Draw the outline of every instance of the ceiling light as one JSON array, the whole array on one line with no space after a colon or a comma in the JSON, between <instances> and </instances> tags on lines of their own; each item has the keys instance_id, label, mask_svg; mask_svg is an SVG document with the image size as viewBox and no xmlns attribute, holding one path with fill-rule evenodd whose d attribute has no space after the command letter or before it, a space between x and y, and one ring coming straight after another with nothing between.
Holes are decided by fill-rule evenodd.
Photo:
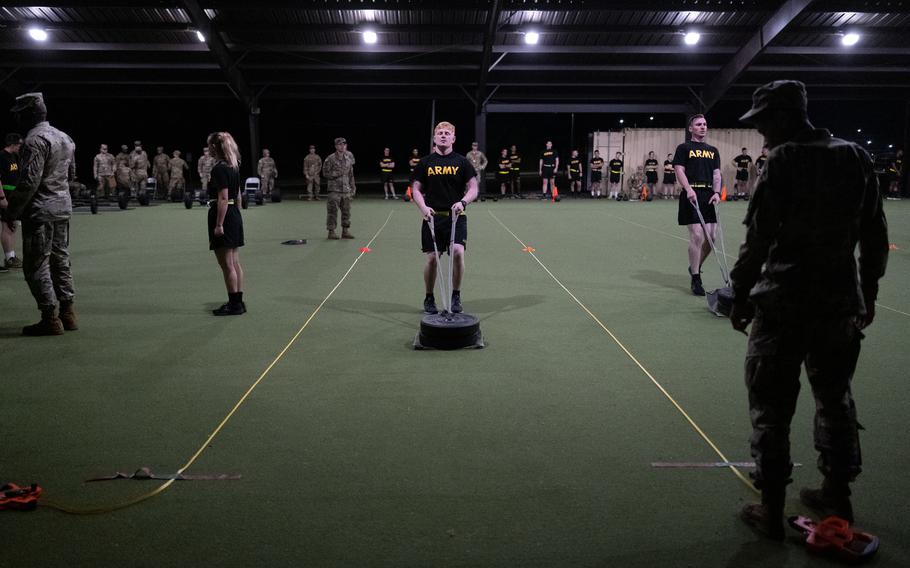
<instances>
[{"instance_id":1,"label":"ceiling light","mask_svg":"<svg viewBox=\"0 0 910 568\"><path fill-rule=\"evenodd\" d=\"M619 123L622 124L624 123L624 119L620 118L622 119L619 119Z\"/></svg>"},{"instance_id":2,"label":"ceiling light","mask_svg":"<svg viewBox=\"0 0 910 568\"><path fill-rule=\"evenodd\" d=\"M653 115L652 117L651 115L649 118L650 121L653 121L654 119Z\"/></svg>"},{"instance_id":3,"label":"ceiling light","mask_svg":"<svg viewBox=\"0 0 910 568\"><path fill-rule=\"evenodd\" d=\"M871 145L872 141L873 140L867 140L867 145Z\"/></svg>"},{"instance_id":4,"label":"ceiling light","mask_svg":"<svg viewBox=\"0 0 910 568\"><path fill-rule=\"evenodd\" d=\"M28 33L31 38L36 41L45 41L49 38L47 32L43 29L36 27L31 27L28 29Z\"/></svg>"},{"instance_id":5,"label":"ceiling light","mask_svg":"<svg viewBox=\"0 0 910 568\"><path fill-rule=\"evenodd\" d=\"M893 148L893 144L889 144L888 147L889 149Z\"/></svg>"},{"instance_id":6,"label":"ceiling light","mask_svg":"<svg viewBox=\"0 0 910 568\"><path fill-rule=\"evenodd\" d=\"M378 40L377 32L370 30L363 32L363 39L365 43L370 44L376 44Z\"/></svg>"},{"instance_id":7,"label":"ceiling light","mask_svg":"<svg viewBox=\"0 0 910 568\"><path fill-rule=\"evenodd\" d=\"M853 32L843 35L841 42L845 46L852 46L859 42L860 36L859 34Z\"/></svg>"},{"instance_id":8,"label":"ceiling light","mask_svg":"<svg viewBox=\"0 0 910 568\"><path fill-rule=\"evenodd\" d=\"M856 131L857 133L861 133L862 131L861 127L860 129L859 127Z\"/></svg>"},{"instance_id":9,"label":"ceiling light","mask_svg":"<svg viewBox=\"0 0 910 568\"><path fill-rule=\"evenodd\" d=\"M195 33L196 33L196 36L199 42L203 42L203 43L207 40L202 32L197 30Z\"/></svg>"},{"instance_id":10,"label":"ceiling light","mask_svg":"<svg viewBox=\"0 0 910 568\"><path fill-rule=\"evenodd\" d=\"M525 43L530 45L534 45L538 43L539 39L539 33L534 31L530 31L525 33Z\"/></svg>"},{"instance_id":11,"label":"ceiling light","mask_svg":"<svg viewBox=\"0 0 910 568\"><path fill-rule=\"evenodd\" d=\"M697 32L687 32L684 37L684 42L688 45L694 45L698 43L700 39L700 34Z\"/></svg>"}]
</instances>

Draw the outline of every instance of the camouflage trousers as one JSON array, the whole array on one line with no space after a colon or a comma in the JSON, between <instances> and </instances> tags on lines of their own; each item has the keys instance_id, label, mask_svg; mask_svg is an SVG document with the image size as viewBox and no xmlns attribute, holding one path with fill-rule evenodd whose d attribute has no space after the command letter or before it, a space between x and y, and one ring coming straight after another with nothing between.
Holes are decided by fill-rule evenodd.
<instances>
[{"instance_id":1,"label":"camouflage trousers","mask_svg":"<svg viewBox=\"0 0 910 568\"><path fill-rule=\"evenodd\" d=\"M169 196L173 196L175 191L175 190L179 190L182 194L185 190L185 181L183 177L170 177L167 187Z\"/></svg>"},{"instance_id":2,"label":"camouflage trousers","mask_svg":"<svg viewBox=\"0 0 910 568\"><path fill-rule=\"evenodd\" d=\"M156 170L154 173L157 183L157 188L158 194L162 196L166 196L168 192L169 184L169 175L167 170Z\"/></svg>"},{"instance_id":3,"label":"camouflage trousers","mask_svg":"<svg viewBox=\"0 0 910 568\"><path fill-rule=\"evenodd\" d=\"M139 192L143 192L146 190L148 177L146 171L142 170L135 170L131 172L132 187L134 191Z\"/></svg>"},{"instance_id":4,"label":"camouflage trousers","mask_svg":"<svg viewBox=\"0 0 910 568\"><path fill-rule=\"evenodd\" d=\"M128 189L132 187L132 180L131 178L132 174L131 170L124 168L118 168L116 175L116 182L118 186L123 188Z\"/></svg>"},{"instance_id":5,"label":"camouflage trousers","mask_svg":"<svg viewBox=\"0 0 910 568\"><path fill-rule=\"evenodd\" d=\"M114 175L109 175L105 176L103 175L98 177L98 182L96 192L99 195L108 195L116 193L116 181Z\"/></svg>"},{"instance_id":6,"label":"camouflage trousers","mask_svg":"<svg viewBox=\"0 0 910 568\"><path fill-rule=\"evenodd\" d=\"M200 174L201 189L204 191L207 191L209 183L211 178L211 174L207 174Z\"/></svg>"},{"instance_id":7,"label":"camouflage trousers","mask_svg":"<svg viewBox=\"0 0 910 568\"><path fill-rule=\"evenodd\" d=\"M68 249L69 243L69 220L42 222L23 220L22 224L23 254L23 268L24 276L39 309L43 312L52 311L59 302L72 302L75 293Z\"/></svg>"},{"instance_id":8,"label":"camouflage trousers","mask_svg":"<svg viewBox=\"0 0 910 568\"><path fill-rule=\"evenodd\" d=\"M271 193L274 187L275 177L271 175L266 175L260 178L261 185L260 187L261 191L267 195Z\"/></svg>"},{"instance_id":9,"label":"camouflage trousers","mask_svg":"<svg viewBox=\"0 0 910 568\"><path fill-rule=\"evenodd\" d=\"M313 177L306 178L306 189L309 196L318 196L320 191L320 177L317 175Z\"/></svg>"},{"instance_id":10,"label":"camouflage trousers","mask_svg":"<svg viewBox=\"0 0 910 568\"><path fill-rule=\"evenodd\" d=\"M349 228L351 217L351 194L332 191L328 193L327 205L327 230L331 231L335 230L337 223L338 210L341 209L341 224L342 228Z\"/></svg>"},{"instance_id":11,"label":"camouflage trousers","mask_svg":"<svg viewBox=\"0 0 910 568\"><path fill-rule=\"evenodd\" d=\"M751 451L757 466L752 476L756 487L779 488L789 483L792 470L789 435L800 387L801 366L805 366L807 377L815 400L814 445L819 454L818 467L826 477L842 482L851 482L861 471L861 456L856 409L851 387L863 336L851 317L818 318L803 321L759 311L752 324L745 365L745 375L752 426Z\"/></svg>"}]
</instances>

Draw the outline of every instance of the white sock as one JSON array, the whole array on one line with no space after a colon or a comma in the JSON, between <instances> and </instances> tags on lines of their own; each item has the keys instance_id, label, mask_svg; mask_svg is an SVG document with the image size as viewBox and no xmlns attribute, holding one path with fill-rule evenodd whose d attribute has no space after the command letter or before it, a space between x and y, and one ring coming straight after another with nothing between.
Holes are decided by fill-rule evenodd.
<instances>
[{"instance_id":1,"label":"white sock","mask_svg":"<svg viewBox=\"0 0 910 568\"><path fill-rule=\"evenodd\" d=\"M5 257L7 260L12 258L16 257L16 255L15 251L9 251L11 252L6 252Z\"/></svg>"}]
</instances>

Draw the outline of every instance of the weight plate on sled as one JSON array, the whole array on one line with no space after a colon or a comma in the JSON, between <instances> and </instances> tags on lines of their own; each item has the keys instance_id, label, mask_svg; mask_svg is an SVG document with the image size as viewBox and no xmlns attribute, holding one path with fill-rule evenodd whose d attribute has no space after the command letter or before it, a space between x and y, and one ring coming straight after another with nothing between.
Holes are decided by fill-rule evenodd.
<instances>
[{"instance_id":1,"label":"weight plate on sled","mask_svg":"<svg viewBox=\"0 0 910 568\"><path fill-rule=\"evenodd\" d=\"M480 338L480 329L478 317L463 313L461 314L437 314L427 315L422 318L419 336L419 341L422 346L443 350L459 349L477 345Z\"/></svg>"}]
</instances>

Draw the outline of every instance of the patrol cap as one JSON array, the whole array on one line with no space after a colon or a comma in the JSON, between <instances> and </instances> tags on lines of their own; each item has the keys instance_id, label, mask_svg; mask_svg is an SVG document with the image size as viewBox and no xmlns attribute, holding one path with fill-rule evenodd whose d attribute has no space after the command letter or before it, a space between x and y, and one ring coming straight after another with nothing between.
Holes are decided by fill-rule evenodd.
<instances>
[{"instance_id":1,"label":"patrol cap","mask_svg":"<svg viewBox=\"0 0 910 568\"><path fill-rule=\"evenodd\" d=\"M334 140L334 144L338 145L339 144L346 144L346 139L343 137L336 137Z\"/></svg>"},{"instance_id":2,"label":"patrol cap","mask_svg":"<svg viewBox=\"0 0 910 568\"><path fill-rule=\"evenodd\" d=\"M124 151L128 150L128 146L124 144L122 145L121 146L121 150Z\"/></svg>"},{"instance_id":3,"label":"patrol cap","mask_svg":"<svg viewBox=\"0 0 910 568\"><path fill-rule=\"evenodd\" d=\"M749 123L753 121L756 116L768 110L796 110L806 114L807 108L807 97L804 83L793 80L778 80L764 85L756 89L753 94L753 107L738 120Z\"/></svg>"},{"instance_id":4,"label":"patrol cap","mask_svg":"<svg viewBox=\"0 0 910 568\"><path fill-rule=\"evenodd\" d=\"M142 145L142 142L138 140L135 140L134 142L134 146L138 146L137 147Z\"/></svg>"},{"instance_id":5,"label":"patrol cap","mask_svg":"<svg viewBox=\"0 0 910 568\"><path fill-rule=\"evenodd\" d=\"M14 106L9 110L15 113L27 110L30 110L34 113L46 113L47 111L44 101L42 92L34 92L30 93L26 93L15 98Z\"/></svg>"}]
</instances>

